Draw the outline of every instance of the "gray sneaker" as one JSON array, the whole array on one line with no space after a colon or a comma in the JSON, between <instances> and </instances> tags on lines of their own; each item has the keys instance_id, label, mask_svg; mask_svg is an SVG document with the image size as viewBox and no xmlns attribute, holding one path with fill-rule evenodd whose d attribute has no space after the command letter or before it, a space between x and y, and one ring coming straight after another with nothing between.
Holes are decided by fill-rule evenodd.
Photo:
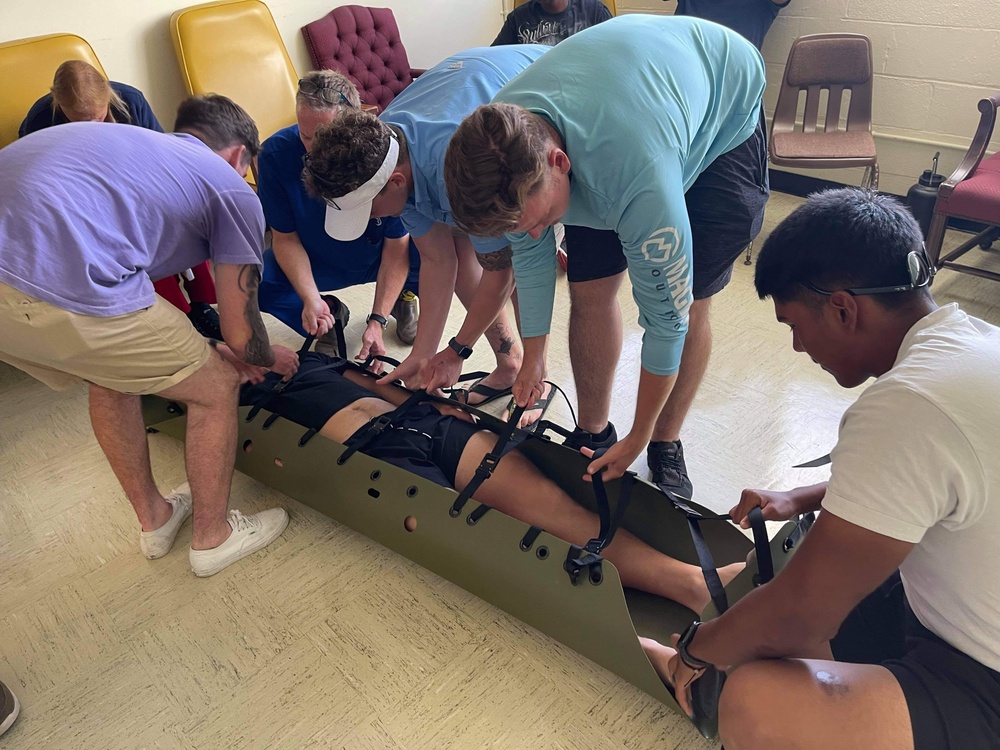
<instances>
[{"instance_id":1,"label":"gray sneaker","mask_svg":"<svg viewBox=\"0 0 1000 750\"><path fill-rule=\"evenodd\" d=\"M418 297L413 293L405 289L392 308L390 315L396 319L396 335L399 341L405 345L411 345L416 337L419 318Z\"/></svg>"},{"instance_id":2,"label":"gray sneaker","mask_svg":"<svg viewBox=\"0 0 1000 750\"><path fill-rule=\"evenodd\" d=\"M3 735L12 725L19 715L20 705L16 695L2 682L0 682L0 735Z\"/></svg>"},{"instance_id":3,"label":"gray sneaker","mask_svg":"<svg viewBox=\"0 0 1000 750\"><path fill-rule=\"evenodd\" d=\"M199 577L206 577L216 574L229 565L242 559L266 546L279 537L288 524L288 513L282 508L274 508L252 515L243 515L239 510L230 510L228 522L233 531L228 539L216 548L205 550L189 550L189 560L192 571Z\"/></svg>"}]
</instances>

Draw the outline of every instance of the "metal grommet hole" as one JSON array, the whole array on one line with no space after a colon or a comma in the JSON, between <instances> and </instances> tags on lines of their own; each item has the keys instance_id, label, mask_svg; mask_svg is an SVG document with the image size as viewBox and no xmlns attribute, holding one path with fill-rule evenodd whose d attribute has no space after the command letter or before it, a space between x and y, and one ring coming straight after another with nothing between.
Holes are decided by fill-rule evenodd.
<instances>
[{"instance_id":1,"label":"metal grommet hole","mask_svg":"<svg viewBox=\"0 0 1000 750\"><path fill-rule=\"evenodd\" d=\"M523 540L519 542L519 547L522 551L526 552L531 550L532 545L527 543Z\"/></svg>"},{"instance_id":2,"label":"metal grommet hole","mask_svg":"<svg viewBox=\"0 0 1000 750\"><path fill-rule=\"evenodd\" d=\"M377 469L373 471L372 472L370 476L371 481L377 481L381 476L381 471Z\"/></svg>"},{"instance_id":3,"label":"metal grommet hole","mask_svg":"<svg viewBox=\"0 0 1000 750\"><path fill-rule=\"evenodd\" d=\"M418 490L416 486L409 486L406 491L406 496L412 498L418 494Z\"/></svg>"},{"instance_id":4,"label":"metal grommet hole","mask_svg":"<svg viewBox=\"0 0 1000 750\"><path fill-rule=\"evenodd\" d=\"M417 519L413 515L407 516L404 520L404 529L408 532L412 532L416 530L417 524Z\"/></svg>"},{"instance_id":5,"label":"metal grommet hole","mask_svg":"<svg viewBox=\"0 0 1000 750\"><path fill-rule=\"evenodd\" d=\"M243 442L242 446L242 450L246 453L252 452L253 448L253 440L248 439Z\"/></svg>"},{"instance_id":6,"label":"metal grommet hole","mask_svg":"<svg viewBox=\"0 0 1000 750\"><path fill-rule=\"evenodd\" d=\"M549 552L548 548L545 546L541 546L536 550L536 555L538 559L543 560L547 559Z\"/></svg>"},{"instance_id":7,"label":"metal grommet hole","mask_svg":"<svg viewBox=\"0 0 1000 750\"><path fill-rule=\"evenodd\" d=\"M603 580L603 573L599 570L594 570L590 571L589 579L591 584L596 586L601 584Z\"/></svg>"}]
</instances>

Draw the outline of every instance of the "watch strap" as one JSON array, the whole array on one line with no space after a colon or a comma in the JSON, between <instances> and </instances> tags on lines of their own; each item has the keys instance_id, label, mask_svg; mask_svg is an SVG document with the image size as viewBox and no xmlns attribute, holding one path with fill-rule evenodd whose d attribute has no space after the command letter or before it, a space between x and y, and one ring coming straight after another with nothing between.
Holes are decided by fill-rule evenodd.
<instances>
[{"instance_id":1,"label":"watch strap","mask_svg":"<svg viewBox=\"0 0 1000 750\"><path fill-rule=\"evenodd\" d=\"M457 342L456 338L452 337L447 344L461 359L467 359L473 354L473 349L466 345Z\"/></svg>"},{"instance_id":2,"label":"watch strap","mask_svg":"<svg viewBox=\"0 0 1000 750\"><path fill-rule=\"evenodd\" d=\"M678 641L678 654L685 665L694 670L699 670L706 669L713 666L712 663L701 660L689 653L688 648L696 633L701 624L701 621L693 621L685 630Z\"/></svg>"},{"instance_id":3,"label":"watch strap","mask_svg":"<svg viewBox=\"0 0 1000 750\"><path fill-rule=\"evenodd\" d=\"M373 320L379 323L383 330L385 329L388 323L388 319L380 314L375 313L371 313L366 319L366 323L372 322Z\"/></svg>"}]
</instances>

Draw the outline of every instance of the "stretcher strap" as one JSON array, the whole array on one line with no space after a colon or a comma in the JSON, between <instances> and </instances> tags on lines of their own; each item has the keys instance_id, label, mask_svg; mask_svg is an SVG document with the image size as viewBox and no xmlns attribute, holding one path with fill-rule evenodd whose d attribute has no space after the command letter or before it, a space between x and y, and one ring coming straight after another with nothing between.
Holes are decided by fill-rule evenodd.
<instances>
[{"instance_id":1,"label":"stretcher strap","mask_svg":"<svg viewBox=\"0 0 1000 750\"><path fill-rule=\"evenodd\" d=\"M760 507L754 507L748 515L753 533L755 548L758 552L757 557L758 572L754 581L757 586L762 585L773 579L774 575L773 564L766 527ZM767 550L766 554L760 554L763 549Z\"/></svg>"},{"instance_id":2,"label":"stretcher strap","mask_svg":"<svg viewBox=\"0 0 1000 750\"><path fill-rule=\"evenodd\" d=\"M269 395L249 410L246 419L247 424L253 420L261 410L267 408L273 400L295 380L297 376L293 376L287 380L281 379L277 380ZM314 336L307 336L303 344L297 353L300 358L307 353L314 340Z\"/></svg>"},{"instance_id":3,"label":"stretcher strap","mask_svg":"<svg viewBox=\"0 0 1000 750\"><path fill-rule=\"evenodd\" d=\"M686 516L692 539L711 599L720 615L728 609L728 600L711 552L701 530L699 518L691 516Z\"/></svg>"},{"instance_id":4,"label":"stretcher strap","mask_svg":"<svg viewBox=\"0 0 1000 750\"><path fill-rule=\"evenodd\" d=\"M391 426L394 419L398 419L427 398L427 394L423 392L415 392L401 405L391 412L378 416L370 421L366 430L360 434L356 434L344 444L346 449L337 460L337 465L342 465L358 451L362 451L379 435L386 429Z\"/></svg>"},{"instance_id":5,"label":"stretcher strap","mask_svg":"<svg viewBox=\"0 0 1000 750\"><path fill-rule=\"evenodd\" d=\"M522 538L519 543L519 548L525 552L530 551L535 541L543 530L541 527L531 526L526 534Z\"/></svg>"},{"instance_id":6,"label":"stretcher strap","mask_svg":"<svg viewBox=\"0 0 1000 750\"><path fill-rule=\"evenodd\" d=\"M467 518L468 525L472 526L476 525L481 518L486 515L487 512L491 510L491 506L484 504L480 504Z\"/></svg>"},{"instance_id":7,"label":"stretcher strap","mask_svg":"<svg viewBox=\"0 0 1000 750\"><path fill-rule=\"evenodd\" d=\"M473 477L459 494L449 511L450 517L457 517L466 503L480 487L493 473L500 460L523 440L526 434L523 430L519 430L517 426L525 407L517 406L507 423L505 428L499 432L496 444L492 450L483 457Z\"/></svg>"},{"instance_id":8,"label":"stretcher strap","mask_svg":"<svg viewBox=\"0 0 1000 750\"><path fill-rule=\"evenodd\" d=\"M599 535L582 547L571 545L563 566L575 586L579 581L579 575L584 569L588 569L588 578L592 584L597 585L603 580L601 552L611 543L616 532L621 524L630 502L636 474L627 471L620 480L618 501L613 512L607 494L602 475L603 470L591 476L600 523ZM600 458L605 452L606 448L594 452L594 459Z\"/></svg>"}]
</instances>

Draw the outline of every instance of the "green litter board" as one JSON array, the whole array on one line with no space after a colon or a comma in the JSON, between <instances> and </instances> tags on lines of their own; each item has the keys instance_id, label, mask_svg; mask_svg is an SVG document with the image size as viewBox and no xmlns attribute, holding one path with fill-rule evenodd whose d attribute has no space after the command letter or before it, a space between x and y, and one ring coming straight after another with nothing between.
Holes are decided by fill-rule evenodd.
<instances>
[{"instance_id":1,"label":"green litter board","mask_svg":"<svg viewBox=\"0 0 1000 750\"><path fill-rule=\"evenodd\" d=\"M615 567L604 559L601 584L593 585L584 573L575 586L563 568L571 544L542 531L525 550L522 542L531 527L494 509L476 519L473 515L480 504L471 499L456 518L448 513L458 493L359 452L339 467L336 463L345 447L318 434L300 446L306 428L262 411L248 424L249 406L241 409L236 469L361 533L487 601L608 669L674 710L682 712L647 660L636 635L643 635L668 644L671 634L681 632L695 617L694 613L673 601L623 587ZM653 485L637 479L622 526L656 549L685 562L699 564L686 520ZM592 486L582 480L588 460L578 452L544 438L528 436L519 449L578 503L596 512ZM718 567L746 559L754 545L729 522L705 521L701 526ZM157 397L143 397L146 426L183 441L186 420L177 406ZM793 550L785 551L785 540L797 526L789 521L771 541L775 573L781 569ZM725 588L730 602L735 602L753 588L755 561ZM618 480L607 483L608 497L616 502ZM414 531L408 531L403 522L412 517L417 522ZM701 619L717 615L711 603Z\"/></svg>"}]
</instances>

